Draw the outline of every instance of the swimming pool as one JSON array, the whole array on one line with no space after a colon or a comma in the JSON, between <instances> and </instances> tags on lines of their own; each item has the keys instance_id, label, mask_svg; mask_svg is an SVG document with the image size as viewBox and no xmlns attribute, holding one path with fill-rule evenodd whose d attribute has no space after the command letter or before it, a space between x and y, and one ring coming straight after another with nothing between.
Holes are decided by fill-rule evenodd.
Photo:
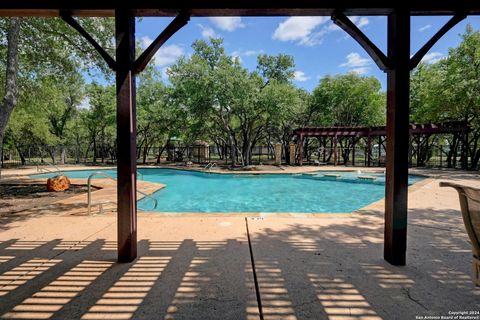
<instances>
[{"instance_id":1,"label":"swimming pool","mask_svg":"<svg viewBox=\"0 0 480 320\"><path fill-rule=\"evenodd\" d=\"M384 197L385 184L383 174L358 174L354 172L324 172L316 174L220 174L158 168L141 168L139 178L147 181L161 183L168 186L151 195L158 200L158 206L154 211L167 212L281 212L306 213L348 213L359 209ZM92 172L101 171L116 177L116 170L92 170L87 171L68 171L64 172L69 178L87 178ZM147 211L152 211L152 199L145 198L138 201L138 208ZM423 178L419 176L409 176L409 184L415 183ZM375 176L376 180L358 180L358 176ZM41 174L32 177L47 177L53 174ZM329 174L334 176L324 176Z\"/></svg>"}]
</instances>

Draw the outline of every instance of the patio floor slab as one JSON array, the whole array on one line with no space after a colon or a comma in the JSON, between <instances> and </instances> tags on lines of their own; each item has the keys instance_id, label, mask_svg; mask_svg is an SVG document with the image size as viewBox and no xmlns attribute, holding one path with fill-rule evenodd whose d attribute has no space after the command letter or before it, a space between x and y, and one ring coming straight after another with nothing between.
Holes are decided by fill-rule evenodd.
<instances>
[{"instance_id":1,"label":"patio floor slab","mask_svg":"<svg viewBox=\"0 0 480 320\"><path fill-rule=\"evenodd\" d=\"M35 212L0 216L0 318L49 319L260 319L248 241L245 217L223 215L167 216L151 213L138 213L138 259L131 263L116 264L116 214L82 216ZM392 266L383 260L383 199L353 214L332 214L306 218L272 216L247 218L263 315L267 319L414 319L418 316L444 316L453 311L480 311L480 289L473 286L471 279L471 250L459 210L458 196L453 189L439 187L437 179L427 179L409 189L409 211L407 265L403 267ZM479 186L477 176L440 173L437 178Z\"/></svg>"}]
</instances>

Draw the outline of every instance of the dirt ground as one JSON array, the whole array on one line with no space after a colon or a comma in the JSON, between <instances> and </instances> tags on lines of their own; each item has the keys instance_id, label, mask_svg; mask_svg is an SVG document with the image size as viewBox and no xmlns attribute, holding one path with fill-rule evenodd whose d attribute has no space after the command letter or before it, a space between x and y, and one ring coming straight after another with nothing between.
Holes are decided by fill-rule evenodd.
<instances>
[{"instance_id":1,"label":"dirt ground","mask_svg":"<svg viewBox=\"0 0 480 320\"><path fill-rule=\"evenodd\" d=\"M56 201L68 198L78 194L87 192L87 186L83 185L71 185L70 189L63 192L48 192L46 189L46 184L32 183L34 184L16 183L2 183L0 186L0 215L16 213L52 203Z\"/></svg>"}]
</instances>

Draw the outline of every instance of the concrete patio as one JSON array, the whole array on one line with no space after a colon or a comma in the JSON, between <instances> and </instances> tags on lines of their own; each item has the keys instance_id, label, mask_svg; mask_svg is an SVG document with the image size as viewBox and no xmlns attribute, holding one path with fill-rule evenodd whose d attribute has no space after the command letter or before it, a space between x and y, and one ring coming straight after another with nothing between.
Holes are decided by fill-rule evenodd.
<instances>
[{"instance_id":1,"label":"concrete patio","mask_svg":"<svg viewBox=\"0 0 480 320\"><path fill-rule=\"evenodd\" d=\"M315 218L256 217L226 216L181 216L171 217L150 213L139 213L139 258L132 263L116 264L116 218L114 214L87 216L49 214L1 216L0 229L0 314L2 318L51 319L259 319L261 311L265 319L414 319L418 316L446 316L451 312L480 310L480 288L475 288L471 281L471 250L460 215L457 195L454 190L438 187L438 182L443 179L478 185L478 177L467 174L437 173L437 177L410 188L407 265L403 267L392 266L383 260L383 200L351 215L319 215ZM249 229L258 284L261 309L258 303L247 236L246 221Z\"/></svg>"}]
</instances>

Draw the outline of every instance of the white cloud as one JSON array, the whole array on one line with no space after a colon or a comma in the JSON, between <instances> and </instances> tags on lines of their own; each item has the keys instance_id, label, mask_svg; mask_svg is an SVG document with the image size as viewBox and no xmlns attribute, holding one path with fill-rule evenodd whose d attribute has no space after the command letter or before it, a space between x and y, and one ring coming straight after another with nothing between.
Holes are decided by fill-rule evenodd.
<instances>
[{"instance_id":1,"label":"white cloud","mask_svg":"<svg viewBox=\"0 0 480 320\"><path fill-rule=\"evenodd\" d=\"M170 69L169 67L163 67L161 70L161 76L164 80L168 80L169 78L168 73Z\"/></svg>"},{"instance_id":2,"label":"white cloud","mask_svg":"<svg viewBox=\"0 0 480 320\"><path fill-rule=\"evenodd\" d=\"M235 61L237 58L240 64L241 62L242 64L242 60L241 56L243 54L239 51L233 51L231 54L232 61L236 62Z\"/></svg>"},{"instance_id":3,"label":"white cloud","mask_svg":"<svg viewBox=\"0 0 480 320\"><path fill-rule=\"evenodd\" d=\"M140 38L140 44L142 48L145 48L149 46L153 41L150 37L146 36L144 36Z\"/></svg>"},{"instance_id":4,"label":"white cloud","mask_svg":"<svg viewBox=\"0 0 480 320\"><path fill-rule=\"evenodd\" d=\"M367 58L362 58L359 53L353 52L346 56L347 61L341 64L340 63L340 67L345 67L350 68L349 72L353 72L359 74L363 74L367 73L370 69L368 66L371 64L371 60Z\"/></svg>"},{"instance_id":5,"label":"white cloud","mask_svg":"<svg viewBox=\"0 0 480 320\"><path fill-rule=\"evenodd\" d=\"M369 67L360 67L358 68L354 68L350 70L350 72L355 73L361 75L368 73L370 69Z\"/></svg>"},{"instance_id":6,"label":"white cloud","mask_svg":"<svg viewBox=\"0 0 480 320\"><path fill-rule=\"evenodd\" d=\"M350 20L360 29L363 27L368 25L369 23L369 19L365 17L355 16L349 16Z\"/></svg>"},{"instance_id":7,"label":"white cloud","mask_svg":"<svg viewBox=\"0 0 480 320\"><path fill-rule=\"evenodd\" d=\"M217 38L218 36L214 30L210 27L206 26L204 26L201 24L196 24L200 27L201 31L201 35L205 38L208 39L213 38Z\"/></svg>"},{"instance_id":8,"label":"white cloud","mask_svg":"<svg viewBox=\"0 0 480 320\"><path fill-rule=\"evenodd\" d=\"M154 61L157 66L167 66L177 61L177 59L184 55L184 50L181 46L174 44L169 45L163 45L157 52L154 57ZM144 48L148 47L153 41L152 39L147 36L140 38L141 46Z\"/></svg>"},{"instance_id":9,"label":"white cloud","mask_svg":"<svg viewBox=\"0 0 480 320\"><path fill-rule=\"evenodd\" d=\"M80 101L80 104L78 106L79 109L90 109L90 100L88 96L84 96L86 97Z\"/></svg>"},{"instance_id":10,"label":"white cloud","mask_svg":"<svg viewBox=\"0 0 480 320\"><path fill-rule=\"evenodd\" d=\"M297 71L294 72L294 80L297 81L302 82L306 81L310 79L310 77L309 77L302 71L297 70Z\"/></svg>"},{"instance_id":11,"label":"white cloud","mask_svg":"<svg viewBox=\"0 0 480 320\"><path fill-rule=\"evenodd\" d=\"M354 52L352 52L346 56L347 62L341 64L340 67L347 67L351 68L356 67L364 67L370 64L370 59L366 58L362 58L358 53Z\"/></svg>"},{"instance_id":12,"label":"white cloud","mask_svg":"<svg viewBox=\"0 0 480 320\"><path fill-rule=\"evenodd\" d=\"M246 57L255 56L264 53L264 50L236 50L232 52L231 55L234 58L239 58L240 62L242 62L242 56Z\"/></svg>"},{"instance_id":13,"label":"white cloud","mask_svg":"<svg viewBox=\"0 0 480 320\"><path fill-rule=\"evenodd\" d=\"M323 35L327 32L325 29L317 31L315 29L329 20L329 17L291 17L280 23L274 32L272 38L276 40L285 41L294 41L300 44L310 46L321 43Z\"/></svg>"},{"instance_id":14,"label":"white cloud","mask_svg":"<svg viewBox=\"0 0 480 320\"><path fill-rule=\"evenodd\" d=\"M418 29L419 32L423 32L431 28L432 26L430 24L426 24L428 25L423 26Z\"/></svg>"},{"instance_id":15,"label":"white cloud","mask_svg":"<svg viewBox=\"0 0 480 320\"><path fill-rule=\"evenodd\" d=\"M244 55L247 56L255 56L263 53L265 51L261 50L256 51L254 50L248 50L244 52Z\"/></svg>"},{"instance_id":16,"label":"white cloud","mask_svg":"<svg viewBox=\"0 0 480 320\"><path fill-rule=\"evenodd\" d=\"M231 32L239 28L242 28L246 26L242 23L241 17L210 17L209 20L217 27L222 30Z\"/></svg>"},{"instance_id":17,"label":"white cloud","mask_svg":"<svg viewBox=\"0 0 480 320\"><path fill-rule=\"evenodd\" d=\"M439 52L430 52L432 53L427 53L422 59L421 61L428 64L436 63L437 62L446 57L443 54Z\"/></svg>"}]
</instances>

